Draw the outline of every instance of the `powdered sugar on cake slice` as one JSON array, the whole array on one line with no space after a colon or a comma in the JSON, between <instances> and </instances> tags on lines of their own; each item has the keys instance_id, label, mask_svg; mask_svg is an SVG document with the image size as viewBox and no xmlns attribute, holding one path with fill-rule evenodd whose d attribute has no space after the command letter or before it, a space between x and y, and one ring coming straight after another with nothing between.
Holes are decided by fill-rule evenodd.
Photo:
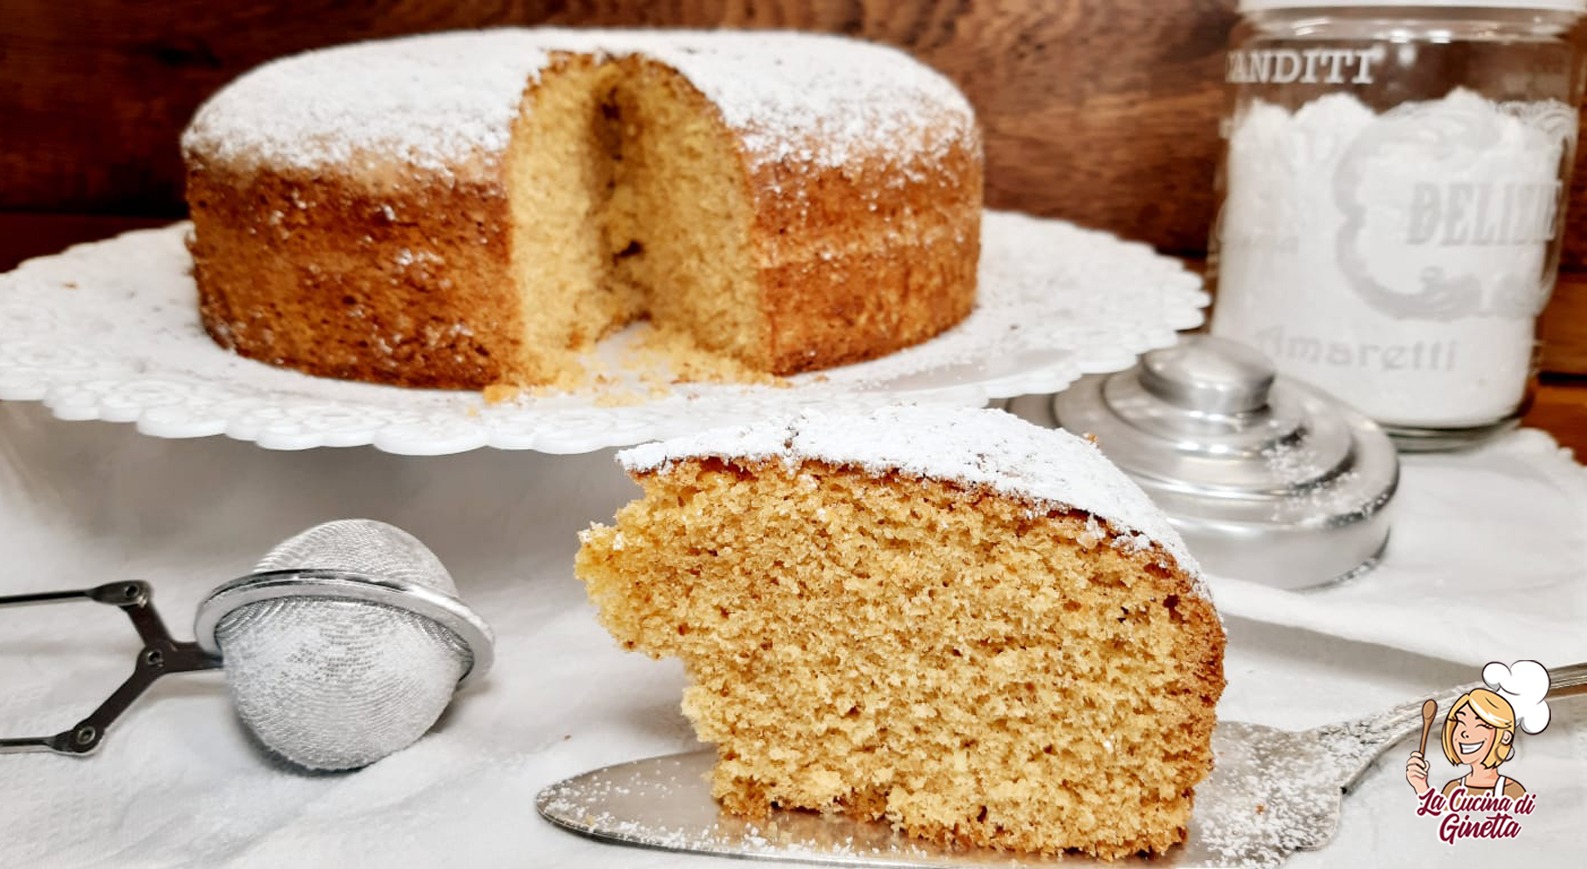
<instances>
[{"instance_id":1,"label":"powdered sugar on cake slice","mask_svg":"<svg viewBox=\"0 0 1587 869\"><path fill-rule=\"evenodd\" d=\"M619 462L631 473L655 472L679 461L706 458L743 462L779 461L792 468L807 460L858 468L877 475L895 473L986 488L1044 509L1071 509L1088 513L1106 523L1114 546L1137 551L1155 542L1195 582L1197 592L1207 597L1198 566L1161 510L1091 442L1064 431L1041 428L998 410L903 406L883 409L868 415L836 415L809 411L791 419L715 430L636 447L617 454Z\"/></svg>"},{"instance_id":2,"label":"powdered sugar on cake slice","mask_svg":"<svg viewBox=\"0 0 1587 869\"><path fill-rule=\"evenodd\" d=\"M450 175L462 161L497 158L507 149L524 91L559 51L613 57L639 53L675 67L716 105L726 123L741 135L751 161L795 161L837 167L864 153L920 157L958 143L975 146L978 137L970 105L947 79L895 49L839 37L781 32L743 32L503 29L435 34L335 47L277 60L244 75L202 105L182 140L187 154L238 163L309 169L344 165L357 170L359 161L394 160L425 172Z\"/></svg>"}]
</instances>

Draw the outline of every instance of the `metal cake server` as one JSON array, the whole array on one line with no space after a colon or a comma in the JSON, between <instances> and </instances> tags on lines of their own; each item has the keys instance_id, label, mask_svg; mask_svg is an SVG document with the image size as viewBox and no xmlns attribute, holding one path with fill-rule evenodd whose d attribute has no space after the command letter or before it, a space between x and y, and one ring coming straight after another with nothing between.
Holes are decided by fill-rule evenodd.
<instances>
[{"instance_id":1,"label":"metal cake server","mask_svg":"<svg viewBox=\"0 0 1587 869\"><path fill-rule=\"evenodd\" d=\"M1095 862L1076 855L1042 859L980 849L949 849L906 838L884 823L869 823L808 812L778 811L761 823L722 814L710 794L709 773L716 757L713 749L612 765L553 784L539 794L535 807L546 820L569 831L606 842L674 851L775 861L863 867L1072 866ZM1158 857L1114 861L1110 866L1197 867L1268 867L1280 865L1291 852L1324 848L1338 828L1343 798L1387 749L1422 727L1423 699L1372 716L1298 732L1239 722L1219 722L1213 737L1214 771L1197 789L1195 809L1186 843ZM1587 694L1586 663L1552 670L1548 698ZM1478 681L1433 695L1441 710L1482 683Z\"/></svg>"}]
</instances>

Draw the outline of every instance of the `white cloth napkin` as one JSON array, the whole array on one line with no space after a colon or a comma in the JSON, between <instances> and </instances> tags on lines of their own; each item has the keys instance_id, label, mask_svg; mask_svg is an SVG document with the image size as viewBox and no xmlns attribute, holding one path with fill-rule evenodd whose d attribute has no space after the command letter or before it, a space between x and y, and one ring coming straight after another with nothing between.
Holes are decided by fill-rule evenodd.
<instances>
[{"instance_id":1,"label":"white cloth napkin","mask_svg":"<svg viewBox=\"0 0 1587 869\"><path fill-rule=\"evenodd\" d=\"M57 422L36 406L0 404L0 593L81 587L128 576L152 581L159 609L178 636L188 636L194 607L211 587L245 571L276 542L332 517L367 516L402 526L432 546L456 579L461 594L497 629L497 662L489 676L460 695L438 728L415 745L357 773L309 776L273 764L244 736L218 673L166 677L124 717L94 757L0 756L0 866L346 866L727 867L720 860L606 846L559 831L534 816L533 798L544 785L598 766L696 747L677 705L684 682L679 666L621 652L597 624L570 567L577 531L638 493L606 454L563 457L489 451L418 460L363 449L276 453L218 438L178 442L143 437L128 426ZM1298 728L1359 716L1477 677L1476 663L1514 653L1550 661L1577 648L1583 566L1582 473L1537 433L1522 433L1487 451L1409 461L1392 548L1382 569L1349 586L1306 595L1218 584L1230 634L1222 717ZM1579 815L1587 800L1587 703L1561 703L1547 732L1523 740L1507 772L1541 795L1519 839L1443 845L1403 779L1404 749L1391 753L1346 802L1343 825L1327 851L1296 856L1291 866L1578 865L1587 837ZM102 700L129 671L138 644L124 616L109 607L75 604L0 612L0 736L42 735L66 728ZM1474 614L1482 631L1448 632Z\"/></svg>"},{"instance_id":2,"label":"white cloth napkin","mask_svg":"<svg viewBox=\"0 0 1587 869\"><path fill-rule=\"evenodd\" d=\"M1473 452L1404 456L1389 545L1379 566L1338 586L1300 592L1283 591L1240 580L1215 578L1212 583L1215 600L1224 615L1269 622L1478 666L1488 661L1532 658L1554 666L1587 661L1587 471L1542 432L1526 429Z\"/></svg>"}]
</instances>

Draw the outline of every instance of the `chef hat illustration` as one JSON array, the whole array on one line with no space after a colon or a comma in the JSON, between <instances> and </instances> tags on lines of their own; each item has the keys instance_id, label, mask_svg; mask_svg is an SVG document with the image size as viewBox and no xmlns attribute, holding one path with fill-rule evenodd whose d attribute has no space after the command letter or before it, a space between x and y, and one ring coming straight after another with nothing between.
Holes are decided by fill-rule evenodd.
<instances>
[{"instance_id":1,"label":"chef hat illustration","mask_svg":"<svg viewBox=\"0 0 1587 869\"><path fill-rule=\"evenodd\" d=\"M1541 733L1551 720L1549 706L1544 699L1549 687L1549 675L1540 663L1530 660L1522 660L1509 665L1499 662L1491 662L1483 668L1482 677L1485 684L1506 699L1513 706L1518 727L1528 734Z\"/></svg>"}]
</instances>

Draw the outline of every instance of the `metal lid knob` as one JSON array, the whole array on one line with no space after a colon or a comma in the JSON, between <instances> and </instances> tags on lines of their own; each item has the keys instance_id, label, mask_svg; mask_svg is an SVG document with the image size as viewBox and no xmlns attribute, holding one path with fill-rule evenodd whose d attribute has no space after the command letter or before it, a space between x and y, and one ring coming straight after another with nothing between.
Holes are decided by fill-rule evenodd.
<instances>
[{"instance_id":1,"label":"metal lid knob","mask_svg":"<svg viewBox=\"0 0 1587 869\"><path fill-rule=\"evenodd\" d=\"M1312 386L1275 375L1272 364L1256 350L1232 341L1189 335L1176 346L1146 354L1136 368L1116 374L1086 377L1055 398L1052 405L1058 424L1074 432L1094 435L1105 454L1138 483L1168 515L1194 556L1212 573L1288 588L1306 587L1351 575L1374 562L1388 539L1387 507L1398 483L1398 456L1386 435L1370 420Z\"/></svg>"},{"instance_id":2,"label":"metal lid knob","mask_svg":"<svg viewBox=\"0 0 1587 869\"><path fill-rule=\"evenodd\" d=\"M1259 410L1268 405L1268 395L1276 375L1275 368L1265 356L1254 349L1231 341L1204 336L1172 347L1149 352L1141 360L1139 378L1141 386L1151 394L1176 407L1191 411L1225 414L1247 413Z\"/></svg>"}]
</instances>

